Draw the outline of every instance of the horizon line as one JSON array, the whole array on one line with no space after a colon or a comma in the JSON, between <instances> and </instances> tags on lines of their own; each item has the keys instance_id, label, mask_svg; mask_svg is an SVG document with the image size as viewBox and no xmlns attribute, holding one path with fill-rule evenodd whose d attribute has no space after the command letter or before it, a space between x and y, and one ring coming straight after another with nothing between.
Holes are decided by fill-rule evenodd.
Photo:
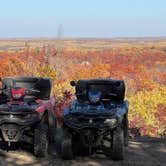
<instances>
[{"instance_id":1,"label":"horizon line","mask_svg":"<svg viewBox=\"0 0 166 166\"><path fill-rule=\"evenodd\" d=\"M39 37L0 37L0 40L15 40L13 39L22 40L28 39L26 40L33 39L55 39L59 40L74 39L146 39L144 38L149 39L158 39L160 38L165 39L166 37L166 35L162 35L164 36L128 36L122 37L124 36L110 37L87 37L89 36L85 37L64 37L58 38L60 37L43 37L45 36L41 37L43 36Z\"/></svg>"}]
</instances>

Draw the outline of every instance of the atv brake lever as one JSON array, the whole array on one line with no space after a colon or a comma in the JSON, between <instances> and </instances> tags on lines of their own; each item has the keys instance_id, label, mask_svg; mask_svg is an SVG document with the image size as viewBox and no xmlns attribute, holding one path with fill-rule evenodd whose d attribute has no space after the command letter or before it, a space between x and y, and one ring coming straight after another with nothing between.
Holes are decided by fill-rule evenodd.
<instances>
[{"instance_id":1,"label":"atv brake lever","mask_svg":"<svg viewBox=\"0 0 166 166\"><path fill-rule=\"evenodd\" d=\"M111 93L108 94L111 96L117 96L117 94Z\"/></svg>"}]
</instances>

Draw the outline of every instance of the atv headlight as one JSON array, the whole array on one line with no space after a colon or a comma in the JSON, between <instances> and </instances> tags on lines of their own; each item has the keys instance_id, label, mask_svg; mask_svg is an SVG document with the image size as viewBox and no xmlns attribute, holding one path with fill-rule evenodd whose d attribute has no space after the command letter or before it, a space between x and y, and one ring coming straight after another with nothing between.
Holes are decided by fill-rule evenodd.
<instances>
[{"instance_id":1,"label":"atv headlight","mask_svg":"<svg viewBox=\"0 0 166 166\"><path fill-rule=\"evenodd\" d=\"M115 125L117 123L117 119L113 118L114 119L106 119L104 123L110 124L111 125Z\"/></svg>"},{"instance_id":2,"label":"atv headlight","mask_svg":"<svg viewBox=\"0 0 166 166\"><path fill-rule=\"evenodd\" d=\"M99 91L89 91L88 93L89 101L92 103L98 103L100 101L101 97L101 92Z\"/></svg>"},{"instance_id":3,"label":"atv headlight","mask_svg":"<svg viewBox=\"0 0 166 166\"><path fill-rule=\"evenodd\" d=\"M15 87L13 88L12 88L11 92L13 99L17 99L15 100L23 98L25 94L25 89L21 87Z\"/></svg>"},{"instance_id":4,"label":"atv headlight","mask_svg":"<svg viewBox=\"0 0 166 166\"><path fill-rule=\"evenodd\" d=\"M16 99L20 99L22 96L22 94L13 94L13 98Z\"/></svg>"}]
</instances>

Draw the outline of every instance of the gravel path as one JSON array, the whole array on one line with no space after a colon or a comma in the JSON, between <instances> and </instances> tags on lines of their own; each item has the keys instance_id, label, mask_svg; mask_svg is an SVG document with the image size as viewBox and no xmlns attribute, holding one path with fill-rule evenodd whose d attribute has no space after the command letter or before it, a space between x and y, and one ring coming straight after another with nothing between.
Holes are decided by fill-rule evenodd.
<instances>
[{"instance_id":1,"label":"gravel path","mask_svg":"<svg viewBox=\"0 0 166 166\"><path fill-rule=\"evenodd\" d=\"M0 166L18 166L22 165L27 166L31 165L32 166L166 166L166 140L154 139L149 139L141 138L143 139L130 140L129 146L125 150L125 159L122 161L114 161L108 158L103 155L96 154L92 156L88 157L76 157L74 160L70 161L65 161L61 160L58 156L57 157L55 151L52 151L53 155L51 155L46 158L42 159L38 159L34 157L32 153L26 151L20 150L13 150L8 152L4 150L0 150Z\"/></svg>"}]
</instances>

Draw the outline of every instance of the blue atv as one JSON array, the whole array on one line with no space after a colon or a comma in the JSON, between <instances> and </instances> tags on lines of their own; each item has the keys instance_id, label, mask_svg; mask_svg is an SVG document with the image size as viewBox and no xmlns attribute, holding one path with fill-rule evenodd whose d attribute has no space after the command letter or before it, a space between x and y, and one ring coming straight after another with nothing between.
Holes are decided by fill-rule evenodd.
<instances>
[{"instance_id":1,"label":"blue atv","mask_svg":"<svg viewBox=\"0 0 166 166\"><path fill-rule=\"evenodd\" d=\"M99 151L110 157L115 160L122 160L124 157L124 146L128 146L128 108L129 104L128 101L124 100L125 94L125 85L124 81L119 80L103 79L94 79L90 80L80 80L76 82L72 81L70 82L71 86L75 86L75 92L76 98L67 109L64 110L62 116L63 124L61 128L62 134L60 145L60 152L62 158L68 160L72 159L75 155L82 154L86 154L90 155Z\"/></svg>"}]
</instances>

